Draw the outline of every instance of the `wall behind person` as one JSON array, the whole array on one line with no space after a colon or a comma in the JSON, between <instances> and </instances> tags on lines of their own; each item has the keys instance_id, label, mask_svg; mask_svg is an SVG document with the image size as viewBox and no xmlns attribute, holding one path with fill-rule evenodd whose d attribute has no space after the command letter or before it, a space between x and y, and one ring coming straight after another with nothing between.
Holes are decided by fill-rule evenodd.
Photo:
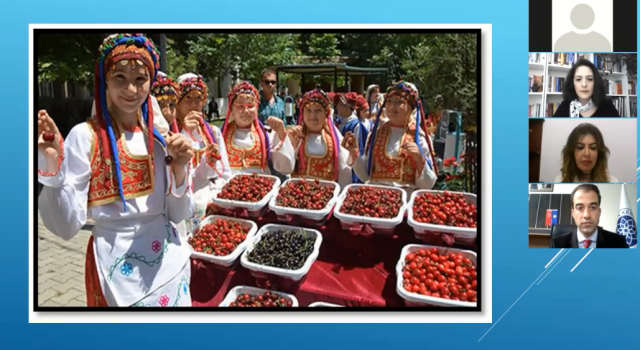
<instances>
[{"instance_id":1,"label":"wall behind person","mask_svg":"<svg viewBox=\"0 0 640 350\"><path fill-rule=\"evenodd\" d=\"M581 123L588 122L598 127L603 135L604 141L610 151L609 162L609 170L611 175L615 177L621 182L636 183L637 123L637 118L598 118L594 119L588 118L550 118L545 120L543 127L540 173L540 182L554 182L556 176L561 175L561 152L571 131Z\"/></svg>"},{"instance_id":2,"label":"wall behind person","mask_svg":"<svg viewBox=\"0 0 640 350\"><path fill-rule=\"evenodd\" d=\"M602 198L601 205L602 212L601 214L599 226L603 227L604 229L612 232L616 232L616 227L620 202L622 184L596 184L598 187ZM625 184L625 189L636 223L638 223L637 208L637 184ZM555 184L554 189L552 193L559 194L570 194L578 184Z\"/></svg>"}]
</instances>

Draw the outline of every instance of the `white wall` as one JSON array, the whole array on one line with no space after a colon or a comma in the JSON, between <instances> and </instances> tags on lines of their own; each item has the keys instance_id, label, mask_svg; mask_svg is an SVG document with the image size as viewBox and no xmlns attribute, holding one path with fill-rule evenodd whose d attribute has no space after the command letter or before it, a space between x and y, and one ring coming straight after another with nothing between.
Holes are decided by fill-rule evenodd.
<instances>
[{"instance_id":1,"label":"white wall","mask_svg":"<svg viewBox=\"0 0 640 350\"><path fill-rule=\"evenodd\" d=\"M599 118L595 119L579 118L550 118L545 120L543 125L542 148L540 171L540 182L554 182L556 176L560 175L561 163L561 152L572 130L581 123L587 122L595 125L602 132L605 144L610 149L609 164L609 173L621 182L636 183L637 123L637 118Z\"/></svg>"},{"instance_id":2,"label":"white wall","mask_svg":"<svg viewBox=\"0 0 640 350\"><path fill-rule=\"evenodd\" d=\"M621 190L622 184L595 184L598 186L601 196L601 207L602 211L599 224L604 229L612 232L616 232L616 225L618 217L618 212L620 204ZM636 197L637 197L637 184L625 184L624 186L636 223L638 222ZM569 194L580 184L555 184L554 189L552 193ZM534 192L537 193L550 193L548 192Z\"/></svg>"}]
</instances>

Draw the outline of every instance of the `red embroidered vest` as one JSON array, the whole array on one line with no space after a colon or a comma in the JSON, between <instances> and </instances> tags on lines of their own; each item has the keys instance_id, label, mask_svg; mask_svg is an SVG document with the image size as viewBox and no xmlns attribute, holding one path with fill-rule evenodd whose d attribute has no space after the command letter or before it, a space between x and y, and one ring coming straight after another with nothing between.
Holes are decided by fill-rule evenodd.
<instances>
[{"instance_id":1,"label":"red embroidered vest","mask_svg":"<svg viewBox=\"0 0 640 350\"><path fill-rule=\"evenodd\" d=\"M208 139L205 134L207 131L205 126L199 123L198 127L197 132L201 139L204 144L204 148L196 149L194 155L192 159L192 166L194 169L199 166L209 144ZM188 131L186 132L192 141L197 141L195 137ZM178 123L180 129L183 130L182 125Z\"/></svg>"},{"instance_id":2,"label":"red embroidered vest","mask_svg":"<svg viewBox=\"0 0 640 350\"><path fill-rule=\"evenodd\" d=\"M390 135L391 127L388 122L378 130L373 148L373 167L371 176L371 180L390 181L394 181L408 183L415 183L416 175L416 169L408 155L401 150L397 157L393 157L387 154L386 148ZM407 141L413 141L410 128L403 136L400 143L401 144Z\"/></svg>"},{"instance_id":3,"label":"red embroidered vest","mask_svg":"<svg viewBox=\"0 0 640 350\"><path fill-rule=\"evenodd\" d=\"M151 155L134 155L129 152L123 134L114 122L114 131L116 138L124 196L126 200L144 196L153 192L155 180L155 166ZM110 204L121 200L115 168L114 159L104 159L98 135L98 125L96 119L92 118L87 121L92 133L91 158L91 171L88 198L88 207Z\"/></svg>"},{"instance_id":4,"label":"red embroidered vest","mask_svg":"<svg viewBox=\"0 0 640 350\"><path fill-rule=\"evenodd\" d=\"M263 168L261 139L254 125L251 126L251 133L254 142L252 147L244 149L239 147L234 144L234 136L236 128L235 123L231 123L225 137L225 144L227 151L229 163L231 169ZM269 137L266 134L265 137Z\"/></svg>"},{"instance_id":5,"label":"red embroidered vest","mask_svg":"<svg viewBox=\"0 0 640 350\"><path fill-rule=\"evenodd\" d=\"M331 137L327 132L323 131L323 137L326 147L326 151L324 155L318 156L309 155L306 148L306 134L300 147L303 147L302 154L302 159L298 159L297 161L305 164L305 168L300 172L300 166L292 173L292 177L301 177L319 179L323 180L334 181L335 177L335 172L339 170L335 168L335 164L333 156L333 148L334 146Z\"/></svg>"}]
</instances>

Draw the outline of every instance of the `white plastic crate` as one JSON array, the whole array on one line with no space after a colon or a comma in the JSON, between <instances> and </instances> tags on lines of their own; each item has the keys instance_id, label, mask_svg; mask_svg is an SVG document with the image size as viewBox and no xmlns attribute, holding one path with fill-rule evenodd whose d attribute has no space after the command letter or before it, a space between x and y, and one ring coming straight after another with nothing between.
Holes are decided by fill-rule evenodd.
<instances>
[{"instance_id":1,"label":"white plastic crate","mask_svg":"<svg viewBox=\"0 0 640 350\"><path fill-rule=\"evenodd\" d=\"M456 301L437 297L433 297L411 292L405 290L403 284L403 268L405 265L405 257L410 253L416 252L421 249L429 250L436 247L440 252L455 253L459 253L466 258L470 259L473 265L477 267L477 256L475 252L451 248L439 247L428 245L423 245L411 244L404 246L401 252L400 258L396 266L396 290L399 296L403 298L408 306L431 306L454 307L477 307L477 302Z\"/></svg>"},{"instance_id":2,"label":"white plastic crate","mask_svg":"<svg viewBox=\"0 0 640 350\"><path fill-rule=\"evenodd\" d=\"M217 198L218 193L222 191L214 193L212 200L214 204L224 209L236 210L239 209L246 209L250 218L258 218L264 215L264 214L268 208L268 204L272 197L276 194L281 183L281 181L278 177L270 175L259 175L257 176L273 178L275 181L271 190L259 202L246 202L234 200L230 200ZM229 181L238 176L251 176L251 173L240 173L233 176Z\"/></svg>"},{"instance_id":3,"label":"white plastic crate","mask_svg":"<svg viewBox=\"0 0 640 350\"><path fill-rule=\"evenodd\" d=\"M317 259L322 241L322 236L320 232L316 230L306 228L274 224L269 224L262 227L253 238L241 257L241 262L242 266L248 269L254 277L262 278L271 275L278 276L296 282L301 280L309 271L313 263ZM306 234L315 237L314 248L312 252L305 262L302 268L295 270L290 270L253 263L248 260L248 254L254 249L257 244L266 233L271 232L277 230L301 230Z\"/></svg>"},{"instance_id":4,"label":"white plastic crate","mask_svg":"<svg viewBox=\"0 0 640 350\"><path fill-rule=\"evenodd\" d=\"M366 225L370 226L373 231L377 234L392 234L397 226L401 224L405 216L407 199L407 192L401 188L385 186L361 184L352 184L345 187L338 199L337 204L334 210L334 215L341 223L342 228L350 231L355 227ZM389 219L358 216L347 214L340 212L343 203L349 191L350 188L365 187L389 190L401 192L402 206L399 210L397 216ZM363 232L358 232L355 234L368 235Z\"/></svg>"},{"instance_id":5,"label":"white plastic crate","mask_svg":"<svg viewBox=\"0 0 640 350\"><path fill-rule=\"evenodd\" d=\"M257 231L258 227L256 223L248 220L233 218L217 215L213 215L205 218L199 225L196 230L212 222L217 219L223 219L229 221L233 221L241 223L248 231L246 239L242 243L238 245L232 253L226 256L218 256L195 251L191 245L189 244L191 251L191 257L207 261L219 266L226 267L232 266L236 260L243 252ZM188 237L192 237L193 233L189 233Z\"/></svg>"},{"instance_id":6,"label":"white plastic crate","mask_svg":"<svg viewBox=\"0 0 640 350\"><path fill-rule=\"evenodd\" d=\"M413 205L416 197L424 193L439 194L445 193L444 191L430 190L418 190L413 193L407 206L408 218L408 224L413 228L416 238L426 241L432 238L444 235L448 235L452 236L458 245L473 249L475 245L477 234L477 228L466 228L424 223L414 220L413 215ZM466 198L467 202L473 203L477 205L477 197L475 194L458 192L452 192L448 191L448 193L457 194L462 194Z\"/></svg>"},{"instance_id":7,"label":"white plastic crate","mask_svg":"<svg viewBox=\"0 0 640 350\"><path fill-rule=\"evenodd\" d=\"M217 306L222 307L229 307L230 303L235 301L239 295L248 294L254 296L262 295L268 291L279 296L292 303L292 307L298 307L299 305L297 298L293 295L285 293L273 291L268 290L254 287L246 286L237 286L230 290L222 302Z\"/></svg>"},{"instance_id":8,"label":"white plastic crate","mask_svg":"<svg viewBox=\"0 0 640 350\"><path fill-rule=\"evenodd\" d=\"M310 210L293 208L278 206L276 202L278 194L277 192L271 199L269 203L269 208L276 213L278 219L284 222L289 221L290 217L299 216L313 224L323 224L336 203L341 189L338 183L331 181L319 180L322 186L334 186L334 191L333 196L322 210ZM297 178L295 179L289 179L284 182L280 188L284 188L288 183L301 181L302 179ZM310 182L314 180L306 180Z\"/></svg>"},{"instance_id":9,"label":"white plastic crate","mask_svg":"<svg viewBox=\"0 0 640 350\"><path fill-rule=\"evenodd\" d=\"M344 307L343 305L331 304L332 303L319 302L315 302L311 304L307 307Z\"/></svg>"}]
</instances>

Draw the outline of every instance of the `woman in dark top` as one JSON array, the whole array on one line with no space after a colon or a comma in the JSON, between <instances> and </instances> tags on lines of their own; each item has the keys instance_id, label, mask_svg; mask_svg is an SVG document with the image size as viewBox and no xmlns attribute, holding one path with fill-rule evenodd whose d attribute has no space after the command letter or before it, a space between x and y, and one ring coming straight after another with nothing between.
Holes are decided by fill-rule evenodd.
<instances>
[{"instance_id":1,"label":"woman in dark top","mask_svg":"<svg viewBox=\"0 0 640 350\"><path fill-rule=\"evenodd\" d=\"M585 117L620 117L619 113L611 101L607 99L603 80L593 63L585 59L580 59L570 70L565 80L563 87L563 101L552 117L570 117L574 118Z\"/></svg>"}]
</instances>

